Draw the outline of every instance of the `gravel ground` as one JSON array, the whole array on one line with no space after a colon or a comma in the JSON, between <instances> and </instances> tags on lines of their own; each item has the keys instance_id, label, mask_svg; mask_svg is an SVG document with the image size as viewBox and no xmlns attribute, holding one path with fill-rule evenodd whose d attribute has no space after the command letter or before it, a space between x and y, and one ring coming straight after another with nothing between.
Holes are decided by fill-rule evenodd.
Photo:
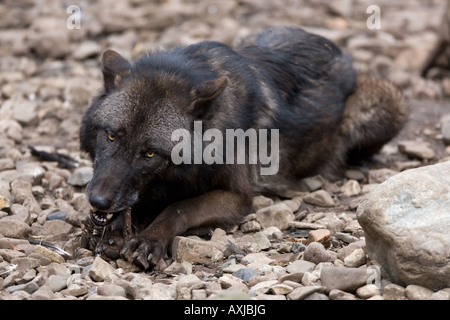
<instances>
[{"instance_id":1,"label":"gravel ground","mask_svg":"<svg viewBox=\"0 0 450 320\"><path fill-rule=\"evenodd\" d=\"M446 1L377 1L381 11L381 30L369 30L366 26L368 2L356 0L324 1L259 1L170 0L149 2L141 0L113 2L103 0L74 2L81 10L80 29L75 29L77 18L66 11L70 4L54 0L16 2L5 0L0 8L0 300L66 299L70 300L123 299L176 299L180 300L231 299L285 300L426 299L450 300L450 288L432 290L416 285L402 286L389 282L370 261L365 250L364 232L356 219L356 210L361 199L375 186L400 171L448 160L450 154L448 126L443 125L450 117L450 83L439 68L431 69L429 78L420 78L420 69L438 39L437 32ZM83 222L90 210L83 191L92 173L90 158L78 149L78 132L81 118L92 96L101 88L102 80L98 58L105 49L112 48L131 60L146 50L189 44L207 39L218 40L233 46L242 37L273 25L296 25L328 37L353 54L358 71L392 79L404 91L411 109L410 119L402 132L368 163L347 169L344 180L330 182L318 176L302 180L303 192L291 192L279 198L254 197L254 212L231 233L216 228L209 238L177 237L161 270L145 273L123 260L105 261L81 246ZM62 167L54 162L41 160L31 154L30 145L39 150L64 154L77 160L78 168Z\"/></svg>"}]
</instances>

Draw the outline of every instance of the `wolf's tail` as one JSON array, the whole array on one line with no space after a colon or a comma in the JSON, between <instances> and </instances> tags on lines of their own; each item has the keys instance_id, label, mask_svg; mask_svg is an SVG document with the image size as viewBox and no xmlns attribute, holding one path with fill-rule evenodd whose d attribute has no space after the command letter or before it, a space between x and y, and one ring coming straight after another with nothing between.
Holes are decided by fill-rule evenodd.
<instances>
[{"instance_id":1,"label":"wolf's tail","mask_svg":"<svg viewBox=\"0 0 450 320\"><path fill-rule=\"evenodd\" d=\"M406 101L399 89L389 82L385 80L377 79L367 76L359 75L355 85L355 89L351 95L346 99L345 109L341 129L341 133L347 146L349 160L371 156L379 150L383 145L396 136L401 129L408 118L409 112Z\"/></svg>"}]
</instances>

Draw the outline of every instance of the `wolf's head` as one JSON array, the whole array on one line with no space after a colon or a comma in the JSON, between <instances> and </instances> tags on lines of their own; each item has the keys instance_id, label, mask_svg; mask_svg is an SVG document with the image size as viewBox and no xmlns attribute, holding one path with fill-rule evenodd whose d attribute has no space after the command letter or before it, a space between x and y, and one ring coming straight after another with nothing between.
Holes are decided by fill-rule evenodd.
<instances>
[{"instance_id":1,"label":"wolf's head","mask_svg":"<svg viewBox=\"0 0 450 320\"><path fill-rule=\"evenodd\" d=\"M132 64L116 52L108 49L102 56L102 69L104 80L104 90L94 101L83 118L80 134L81 147L89 153L93 160L94 168L94 176L87 189L87 197L92 207L91 218L97 225L105 225L112 221L116 214L131 207L139 201L143 193L152 188L152 184L171 180L182 179L179 169L171 160L171 150L175 143L171 139L172 132L180 128L191 130L193 121L211 104L227 85L227 77L219 77L209 69L198 76L198 72L189 72L189 65L183 58L181 53L161 53L147 56ZM205 67L201 66L196 71Z\"/></svg>"}]
</instances>

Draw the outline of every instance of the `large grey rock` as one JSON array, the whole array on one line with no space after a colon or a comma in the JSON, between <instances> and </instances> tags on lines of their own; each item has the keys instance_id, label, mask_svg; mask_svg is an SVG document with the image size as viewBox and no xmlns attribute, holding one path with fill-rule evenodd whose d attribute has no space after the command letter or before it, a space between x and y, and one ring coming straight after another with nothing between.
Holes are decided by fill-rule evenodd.
<instances>
[{"instance_id":1,"label":"large grey rock","mask_svg":"<svg viewBox=\"0 0 450 320\"><path fill-rule=\"evenodd\" d=\"M450 286L450 161L442 163L405 171L392 177L367 194L357 210L357 218L365 232L366 240L366 248L369 258L379 264L384 272L393 282L404 286L410 284L420 285L432 289L438 289Z\"/></svg>"}]
</instances>

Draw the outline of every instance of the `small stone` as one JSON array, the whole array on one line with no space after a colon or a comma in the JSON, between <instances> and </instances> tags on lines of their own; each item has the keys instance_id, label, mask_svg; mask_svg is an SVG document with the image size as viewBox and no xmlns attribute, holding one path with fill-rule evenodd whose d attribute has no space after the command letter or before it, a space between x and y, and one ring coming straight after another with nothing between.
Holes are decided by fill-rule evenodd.
<instances>
[{"instance_id":1,"label":"small stone","mask_svg":"<svg viewBox=\"0 0 450 320\"><path fill-rule=\"evenodd\" d=\"M352 294L338 289L334 289L329 292L329 299L332 300L356 300L356 297Z\"/></svg>"},{"instance_id":2,"label":"small stone","mask_svg":"<svg viewBox=\"0 0 450 320\"><path fill-rule=\"evenodd\" d=\"M46 283L46 284L52 291L53 292L58 292L66 288L67 286L66 281L67 279L59 275L51 275L47 278Z\"/></svg>"},{"instance_id":3,"label":"small stone","mask_svg":"<svg viewBox=\"0 0 450 320\"><path fill-rule=\"evenodd\" d=\"M233 286L237 285L244 284L243 280L233 275L227 274L225 274L218 279L218 283L220 284L223 289L227 289L232 287Z\"/></svg>"},{"instance_id":4,"label":"small stone","mask_svg":"<svg viewBox=\"0 0 450 320\"><path fill-rule=\"evenodd\" d=\"M430 300L450 300L450 290L440 290L436 292L435 292L431 295Z\"/></svg>"},{"instance_id":5,"label":"small stone","mask_svg":"<svg viewBox=\"0 0 450 320\"><path fill-rule=\"evenodd\" d=\"M249 281L251 277L256 276L260 276L261 274L262 273L258 271L250 268L240 268L240 269L232 273L233 276L243 280L247 282Z\"/></svg>"},{"instance_id":6,"label":"small stone","mask_svg":"<svg viewBox=\"0 0 450 320\"><path fill-rule=\"evenodd\" d=\"M257 270L268 265L275 264L276 260L271 258L267 256L267 254L259 252L260 253L250 253L243 257L241 261L242 264L247 265L248 268L251 268Z\"/></svg>"},{"instance_id":7,"label":"small stone","mask_svg":"<svg viewBox=\"0 0 450 320\"><path fill-rule=\"evenodd\" d=\"M311 242L306 248L303 255L303 259L307 261L314 262L312 263L318 264L322 262L334 262L336 258L336 253L331 251L326 250L324 246L319 242Z\"/></svg>"},{"instance_id":8,"label":"small stone","mask_svg":"<svg viewBox=\"0 0 450 320\"><path fill-rule=\"evenodd\" d=\"M30 294L31 294L39 289L39 285L34 281L28 283L17 285L7 287L6 290L11 293L21 290L22 290Z\"/></svg>"},{"instance_id":9,"label":"small stone","mask_svg":"<svg viewBox=\"0 0 450 320\"><path fill-rule=\"evenodd\" d=\"M383 169L371 169L368 174L369 184L376 184L384 182L384 181L400 172L393 170L385 168L381 168Z\"/></svg>"},{"instance_id":10,"label":"small stone","mask_svg":"<svg viewBox=\"0 0 450 320\"><path fill-rule=\"evenodd\" d=\"M309 233L308 238L308 242L310 243L314 242L318 242L322 243L325 247L329 247L331 240L331 234L329 230L327 229L318 229L316 230L311 230Z\"/></svg>"},{"instance_id":11,"label":"small stone","mask_svg":"<svg viewBox=\"0 0 450 320\"><path fill-rule=\"evenodd\" d=\"M73 231L73 226L70 224L64 221L60 220L56 219L58 220L49 220L44 223L43 227L50 233L54 235L64 234L65 233L67 234Z\"/></svg>"},{"instance_id":12,"label":"small stone","mask_svg":"<svg viewBox=\"0 0 450 320\"><path fill-rule=\"evenodd\" d=\"M257 221L253 220L249 221L248 221L241 224L240 227L241 231L245 233L258 231L261 230L261 226Z\"/></svg>"},{"instance_id":13,"label":"small stone","mask_svg":"<svg viewBox=\"0 0 450 320\"><path fill-rule=\"evenodd\" d=\"M114 275L115 270L108 262L104 261L101 257L97 256L94 261L89 271L89 274L91 278L95 281L100 282L105 281L105 279L109 276Z\"/></svg>"},{"instance_id":14,"label":"small stone","mask_svg":"<svg viewBox=\"0 0 450 320\"><path fill-rule=\"evenodd\" d=\"M18 239L23 238L27 238L30 233L31 233L31 229L29 225L26 223L22 221L18 220L12 220L0 219L0 234L8 238L14 238Z\"/></svg>"},{"instance_id":15,"label":"small stone","mask_svg":"<svg viewBox=\"0 0 450 320\"><path fill-rule=\"evenodd\" d=\"M93 175L93 168L91 167L80 167L76 169L75 170L72 175L67 181L70 185L79 187L83 187L87 185L92 179Z\"/></svg>"},{"instance_id":16,"label":"small stone","mask_svg":"<svg viewBox=\"0 0 450 320\"><path fill-rule=\"evenodd\" d=\"M410 156L415 157L422 159L432 159L436 156L430 145L428 142L420 141L402 141L398 143L398 145L399 151L405 154Z\"/></svg>"},{"instance_id":17,"label":"small stone","mask_svg":"<svg viewBox=\"0 0 450 320\"><path fill-rule=\"evenodd\" d=\"M65 260L62 256L55 252L40 245L36 245L34 249L34 252L54 262L60 263L64 263L66 261Z\"/></svg>"},{"instance_id":18,"label":"small stone","mask_svg":"<svg viewBox=\"0 0 450 320\"><path fill-rule=\"evenodd\" d=\"M450 144L450 114L447 114L441 118L441 132L443 139L446 144ZM450 79L446 79L448 84L450 89Z\"/></svg>"},{"instance_id":19,"label":"small stone","mask_svg":"<svg viewBox=\"0 0 450 320\"><path fill-rule=\"evenodd\" d=\"M341 267L323 267L321 271L321 284L326 287L329 293L332 289L337 289L345 291L353 291L362 286L367 284L367 280L369 275L366 269L353 268Z\"/></svg>"},{"instance_id":20,"label":"small stone","mask_svg":"<svg viewBox=\"0 0 450 320\"><path fill-rule=\"evenodd\" d=\"M355 180L348 180L340 189L340 191L342 195L350 197L358 195L361 193L361 187L357 181Z\"/></svg>"},{"instance_id":21,"label":"small stone","mask_svg":"<svg viewBox=\"0 0 450 320\"><path fill-rule=\"evenodd\" d=\"M192 272L192 264L186 261L174 261L174 262L162 271L166 274L172 275L183 274L191 274Z\"/></svg>"},{"instance_id":22,"label":"small stone","mask_svg":"<svg viewBox=\"0 0 450 320\"><path fill-rule=\"evenodd\" d=\"M390 283L384 287L383 294L383 296L385 300L407 300L407 298L405 292L405 288L401 286L396 284Z\"/></svg>"},{"instance_id":23,"label":"small stone","mask_svg":"<svg viewBox=\"0 0 450 320\"><path fill-rule=\"evenodd\" d=\"M125 289L122 287L118 285L106 283L97 287L97 292L99 295L106 296L121 296L126 298L126 296Z\"/></svg>"},{"instance_id":24,"label":"small stone","mask_svg":"<svg viewBox=\"0 0 450 320\"><path fill-rule=\"evenodd\" d=\"M368 284L366 285L361 287L356 290L357 295L361 298L364 299L368 299L374 296L379 295L380 295L380 289L374 284Z\"/></svg>"},{"instance_id":25,"label":"small stone","mask_svg":"<svg viewBox=\"0 0 450 320\"><path fill-rule=\"evenodd\" d=\"M326 226L321 224L315 223L311 223L299 221L292 221L287 225L291 228L300 229L325 229L326 227Z\"/></svg>"},{"instance_id":26,"label":"small stone","mask_svg":"<svg viewBox=\"0 0 450 320\"><path fill-rule=\"evenodd\" d=\"M358 170L357 170L350 169L345 171L345 177L352 180L360 181L364 180L365 176L364 173Z\"/></svg>"},{"instance_id":27,"label":"small stone","mask_svg":"<svg viewBox=\"0 0 450 320\"><path fill-rule=\"evenodd\" d=\"M302 188L302 190L308 191L310 192L315 191L319 189L323 186L325 182L324 178L320 175L316 175L318 176L315 176L304 178L300 181L300 185Z\"/></svg>"},{"instance_id":28,"label":"small stone","mask_svg":"<svg viewBox=\"0 0 450 320\"><path fill-rule=\"evenodd\" d=\"M154 283L151 287L150 291L150 295L152 300L174 300L176 296L176 289L172 286L162 283ZM197 290L192 290L192 299L194 299L195 295L194 291L196 291Z\"/></svg>"},{"instance_id":29,"label":"small stone","mask_svg":"<svg viewBox=\"0 0 450 320\"><path fill-rule=\"evenodd\" d=\"M355 249L362 248L365 246L365 240L359 240L349 244L348 246L345 246L337 251L337 258L343 261L344 261L346 257L352 253Z\"/></svg>"},{"instance_id":30,"label":"small stone","mask_svg":"<svg viewBox=\"0 0 450 320\"><path fill-rule=\"evenodd\" d=\"M133 299L142 299L147 296L152 297L152 287L153 285L151 280L144 276L136 273L132 273L128 275L130 276L125 277L125 280L130 280L128 284L125 289L127 296L129 296Z\"/></svg>"},{"instance_id":31,"label":"small stone","mask_svg":"<svg viewBox=\"0 0 450 320\"><path fill-rule=\"evenodd\" d=\"M364 250L360 248L357 248L351 253L346 257L344 258L344 262L345 266L349 267L356 268L366 263L366 254Z\"/></svg>"},{"instance_id":32,"label":"small stone","mask_svg":"<svg viewBox=\"0 0 450 320\"><path fill-rule=\"evenodd\" d=\"M182 260L194 263L194 262L201 263L218 262L224 258L224 254L211 243L211 241L206 241L198 240L186 237L178 236L174 238L172 245L172 253L173 257L177 260Z\"/></svg>"},{"instance_id":33,"label":"small stone","mask_svg":"<svg viewBox=\"0 0 450 320\"><path fill-rule=\"evenodd\" d=\"M276 295L283 295L291 293L291 292L295 289L290 286L286 284L275 284L269 288L270 292L271 292Z\"/></svg>"},{"instance_id":34,"label":"small stone","mask_svg":"<svg viewBox=\"0 0 450 320\"><path fill-rule=\"evenodd\" d=\"M310 295L316 292L324 292L325 288L321 286L306 286L304 287L300 287L295 289L290 293L286 297L290 300L302 300L309 296Z\"/></svg>"},{"instance_id":35,"label":"small stone","mask_svg":"<svg viewBox=\"0 0 450 320\"><path fill-rule=\"evenodd\" d=\"M100 45L97 42L93 41L82 41L81 43L73 53L73 58L77 60L83 60L92 56L96 56L99 55L102 49Z\"/></svg>"},{"instance_id":36,"label":"small stone","mask_svg":"<svg viewBox=\"0 0 450 320\"><path fill-rule=\"evenodd\" d=\"M265 234L261 232L258 232L254 234L253 237L256 243L260 248L261 250L265 250L271 248L271 243Z\"/></svg>"},{"instance_id":37,"label":"small stone","mask_svg":"<svg viewBox=\"0 0 450 320\"><path fill-rule=\"evenodd\" d=\"M311 193L307 195L303 198L304 202L309 204L318 206L323 207L334 207L335 205L334 200L333 200L328 192L324 190L318 190L316 191Z\"/></svg>"},{"instance_id":38,"label":"small stone","mask_svg":"<svg viewBox=\"0 0 450 320\"><path fill-rule=\"evenodd\" d=\"M258 295L256 294L267 293L270 289L270 287L276 284L278 284L278 280L269 280L265 281L262 281L256 284L250 288L250 293L253 294Z\"/></svg>"},{"instance_id":39,"label":"small stone","mask_svg":"<svg viewBox=\"0 0 450 320\"><path fill-rule=\"evenodd\" d=\"M192 290L191 295L192 293L191 299L194 300L206 300L207 296L207 294L206 290L202 289L197 289L199 290Z\"/></svg>"},{"instance_id":40,"label":"small stone","mask_svg":"<svg viewBox=\"0 0 450 320\"><path fill-rule=\"evenodd\" d=\"M274 204L272 199L261 195L259 195L252 198L252 207L254 212L258 211L260 209L270 206Z\"/></svg>"},{"instance_id":41,"label":"small stone","mask_svg":"<svg viewBox=\"0 0 450 320\"><path fill-rule=\"evenodd\" d=\"M304 260L296 260L288 265L286 268L286 272L293 274L303 274L307 272L310 272L314 270L316 266L316 264L312 262Z\"/></svg>"},{"instance_id":42,"label":"small stone","mask_svg":"<svg viewBox=\"0 0 450 320\"><path fill-rule=\"evenodd\" d=\"M34 300L52 300L56 298L56 296L49 286L45 285L42 285L38 290L31 294L31 299Z\"/></svg>"},{"instance_id":43,"label":"small stone","mask_svg":"<svg viewBox=\"0 0 450 320\"><path fill-rule=\"evenodd\" d=\"M405 289L405 293L407 298L411 300L429 300L433 294L433 291L430 290L424 287L416 285L408 285Z\"/></svg>"},{"instance_id":44,"label":"small stone","mask_svg":"<svg viewBox=\"0 0 450 320\"><path fill-rule=\"evenodd\" d=\"M271 206L260 209L256 212L257 219L260 224L263 228L268 228L266 227L274 226L282 230L288 228L288 224L295 219L295 217L291 209L284 203L279 203Z\"/></svg>"}]
</instances>

